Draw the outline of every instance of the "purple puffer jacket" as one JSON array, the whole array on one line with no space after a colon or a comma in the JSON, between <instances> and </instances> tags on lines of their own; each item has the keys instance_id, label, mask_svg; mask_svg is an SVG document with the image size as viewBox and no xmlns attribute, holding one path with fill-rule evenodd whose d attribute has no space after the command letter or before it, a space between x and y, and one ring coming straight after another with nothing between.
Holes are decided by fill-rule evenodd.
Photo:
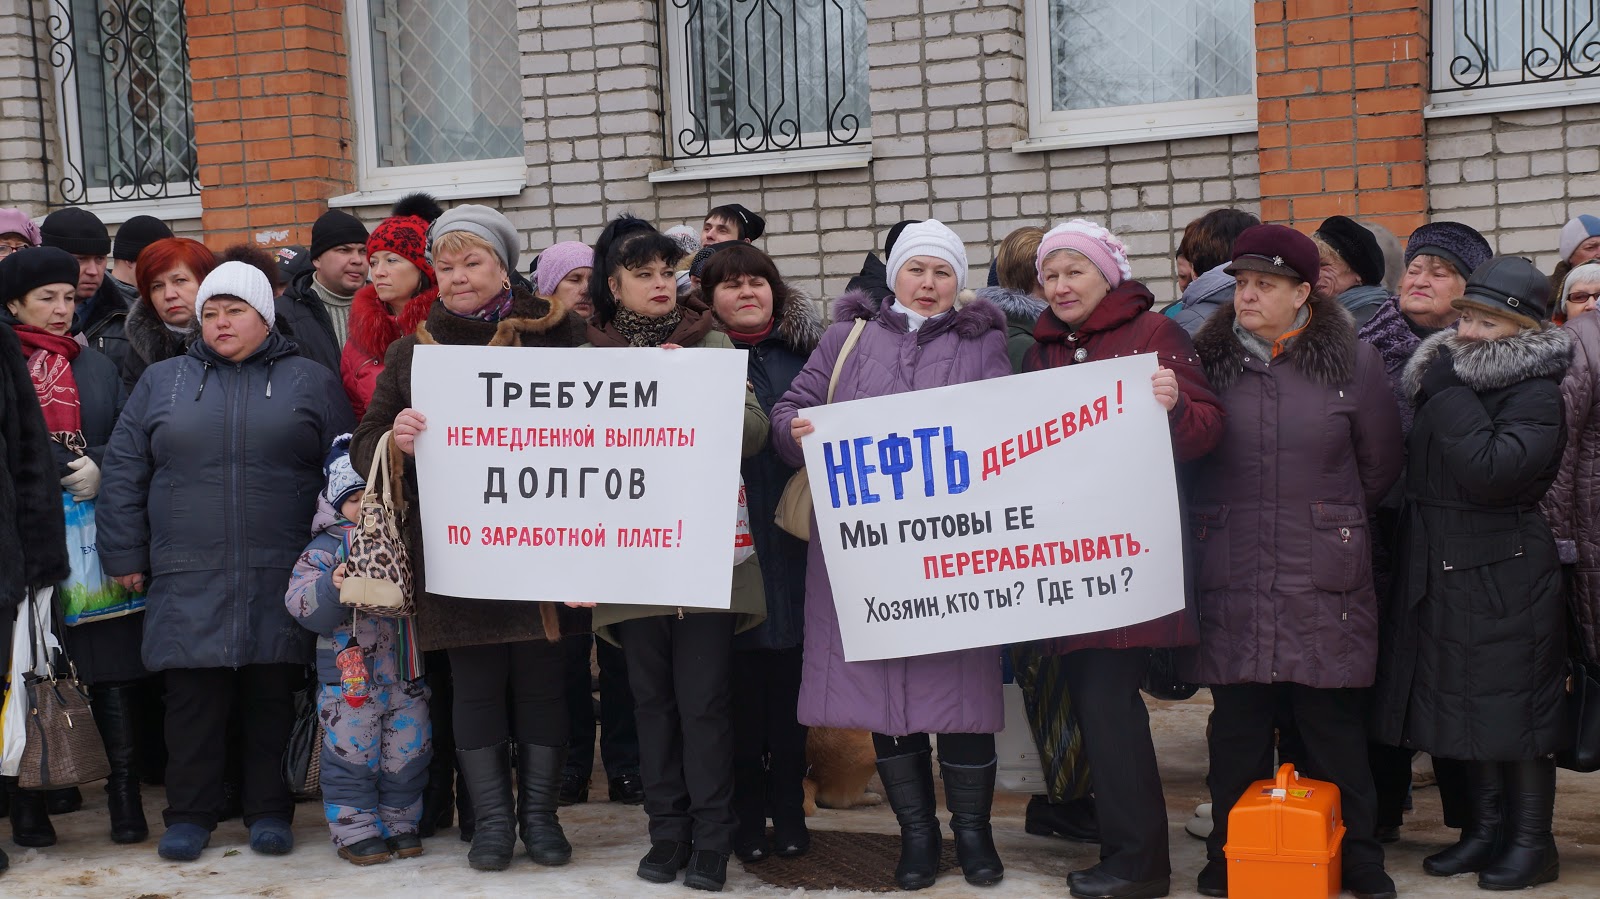
<instances>
[{"instance_id":1,"label":"purple puffer jacket","mask_svg":"<svg viewBox=\"0 0 1600 899\"><path fill-rule=\"evenodd\" d=\"M858 728L895 736L917 733L995 733L1004 727L999 648L985 648L896 659L855 662L845 661L829 576L820 541L812 539L808 551L803 676L798 708L798 720L806 725ZM824 405L833 366L855 319L872 319L844 364L834 400L849 401L1010 375L1004 315L988 301L979 300L941 318L928 321L915 334L908 330L905 316L890 310L892 296L879 303L860 291L843 295L835 305L835 323L825 332L815 352L770 414L774 447L785 463L803 465L802 449L790 435L790 424L800 409Z\"/></svg>"}]
</instances>

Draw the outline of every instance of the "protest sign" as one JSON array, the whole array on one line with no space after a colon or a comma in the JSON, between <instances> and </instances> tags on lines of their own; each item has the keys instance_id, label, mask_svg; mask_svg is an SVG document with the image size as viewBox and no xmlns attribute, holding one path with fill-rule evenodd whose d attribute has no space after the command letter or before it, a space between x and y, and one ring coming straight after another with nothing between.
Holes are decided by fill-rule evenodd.
<instances>
[{"instance_id":1,"label":"protest sign","mask_svg":"<svg viewBox=\"0 0 1600 899\"><path fill-rule=\"evenodd\" d=\"M847 661L894 658L1105 630L1161 617L1184 606L1183 543L1167 414L1154 397L1149 379L1157 368L1156 355L1142 355L942 388L835 404L801 411L816 427L802 442L815 503L818 533L827 563Z\"/></svg>"},{"instance_id":2,"label":"protest sign","mask_svg":"<svg viewBox=\"0 0 1600 899\"><path fill-rule=\"evenodd\" d=\"M578 601L728 608L739 510L740 456L746 376L746 353L711 349L529 349L424 345L416 348L412 371L412 403L428 420L415 446L427 591L453 596L505 600Z\"/></svg>"}]
</instances>

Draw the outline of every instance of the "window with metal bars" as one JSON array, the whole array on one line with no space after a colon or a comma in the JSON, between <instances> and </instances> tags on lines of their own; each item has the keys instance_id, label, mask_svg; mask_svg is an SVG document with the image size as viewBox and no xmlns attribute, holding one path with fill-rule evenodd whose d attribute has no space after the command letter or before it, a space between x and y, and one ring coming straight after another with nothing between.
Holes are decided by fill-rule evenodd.
<instances>
[{"instance_id":1,"label":"window with metal bars","mask_svg":"<svg viewBox=\"0 0 1600 899\"><path fill-rule=\"evenodd\" d=\"M1508 109L1593 102L1600 97L1600 0L1436 0L1432 5L1433 32L1431 78L1434 112L1450 113L1452 107L1464 112L1489 104Z\"/></svg>"}]
</instances>

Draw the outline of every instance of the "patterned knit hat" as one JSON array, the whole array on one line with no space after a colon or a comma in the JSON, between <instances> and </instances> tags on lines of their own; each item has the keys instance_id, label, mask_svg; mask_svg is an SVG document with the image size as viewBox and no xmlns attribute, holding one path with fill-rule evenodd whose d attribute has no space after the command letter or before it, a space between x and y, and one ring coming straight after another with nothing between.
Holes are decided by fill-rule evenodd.
<instances>
[{"instance_id":1,"label":"patterned knit hat","mask_svg":"<svg viewBox=\"0 0 1600 899\"><path fill-rule=\"evenodd\" d=\"M1407 266L1419 255L1431 255L1448 261L1463 279L1467 278L1479 267L1494 255L1493 250L1485 239L1478 231L1464 224L1453 222L1435 222L1421 226L1413 232L1406 248L1405 259Z\"/></svg>"},{"instance_id":2,"label":"patterned knit hat","mask_svg":"<svg viewBox=\"0 0 1600 899\"><path fill-rule=\"evenodd\" d=\"M538 266L534 271L537 295L550 298L562 280L576 268L594 268L594 253L590 246L579 242L569 241L554 244L538 256Z\"/></svg>"},{"instance_id":3,"label":"patterned knit hat","mask_svg":"<svg viewBox=\"0 0 1600 899\"><path fill-rule=\"evenodd\" d=\"M1125 244L1102 226L1081 218L1054 227L1043 237L1036 255L1036 268L1042 284L1042 264L1048 256L1059 250L1070 249L1080 253L1093 263L1113 290L1132 275Z\"/></svg>"},{"instance_id":4,"label":"patterned knit hat","mask_svg":"<svg viewBox=\"0 0 1600 899\"><path fill-rule=\"evenodd\" d=\"M373 230L366 243L366 251L369 257L380 252L390 252L400 256L415 265L423 275L424 283L419 290L425 290L438 282L428 259L427 248L427 233L429 225L444 212L433 198L425 193L413 193L396 202L389 216Z\"/></svg>"},{"instance_id":5,"label":"patterned knit hat","mask_svg":"<svg viewBox=\"0 0 1600 899\"><path fill-rule=\"evenodd\" d=\"M354 492L365 489L367 483L354 469L350 460L349 449L352 438L352 434L346 433L335 438L323 467L326 483L322 496L330 505L335 512L339 512L341 506Z\"/></svg>"}]
</instances>

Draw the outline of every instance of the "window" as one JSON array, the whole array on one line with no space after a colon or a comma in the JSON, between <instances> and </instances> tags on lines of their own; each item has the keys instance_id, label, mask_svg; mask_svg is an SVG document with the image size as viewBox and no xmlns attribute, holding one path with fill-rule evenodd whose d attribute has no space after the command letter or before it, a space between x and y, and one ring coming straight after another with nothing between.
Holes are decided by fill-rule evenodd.
<instances>
[{"instance_id":1,"label":"window","mask_svg":"<svg viewBox=\"0 0 1600 899\"><path fill-rule=\"evenodd\" d=\"M351 52L350 69L355 103L358 194L331 200L334 205L382 202L414 189L429 188L440 197L510 195L522 192L526 177L516 4L499 0L350 0L346 13Z\"/></svg>"},{"instance_id":2,"label":"window","mask_svg":"<svg viewBox=\"0 0 1600 899\"><path fill-rule=\"evenodd\" d=\"M1088 146L1209 134L1249 132L1256 129L1254 5L1250 0L1028 0L1026 25L1031 138L1016 147L1022 150L1069 146Z\"/></svg>"},{"instance_id":3,"label":"window","mask_svg":"<svg viewBox=\"0 0 1600 899\"><path fill-rule=\"evenodd\" d=\"M49 0L47 28L54 77L59 151L48 160L51 202L71 205L148 201L198 195L186 35L182 0Z\"/></svg>"},{"instance_id":4,"label":"window","mask_svg":"<svg viewBox=\"0 0 1600 899\"><path fill-rule=\"evenodd\" d=\"M676 167L704 179L708 167L722 167L730 174L741 173L739 161L753 163L764 173L785 162L816 168L865 164L871 152L865 0L665 0L665 48L669 102L666 142ZM657 172L651 180L672 180Z\"/></svg>"},{"instance_id":5,"label":"window","mask_svg":"<svg viewBox=\"0 0 1600 899\"><path fill-rule=\"evenodd\" d=\"M1432 100L1428 115L1445 115L1588 103L1600 101L1600 0L1437 0L1433 3Z\"/></svg>"}]
</instances>

